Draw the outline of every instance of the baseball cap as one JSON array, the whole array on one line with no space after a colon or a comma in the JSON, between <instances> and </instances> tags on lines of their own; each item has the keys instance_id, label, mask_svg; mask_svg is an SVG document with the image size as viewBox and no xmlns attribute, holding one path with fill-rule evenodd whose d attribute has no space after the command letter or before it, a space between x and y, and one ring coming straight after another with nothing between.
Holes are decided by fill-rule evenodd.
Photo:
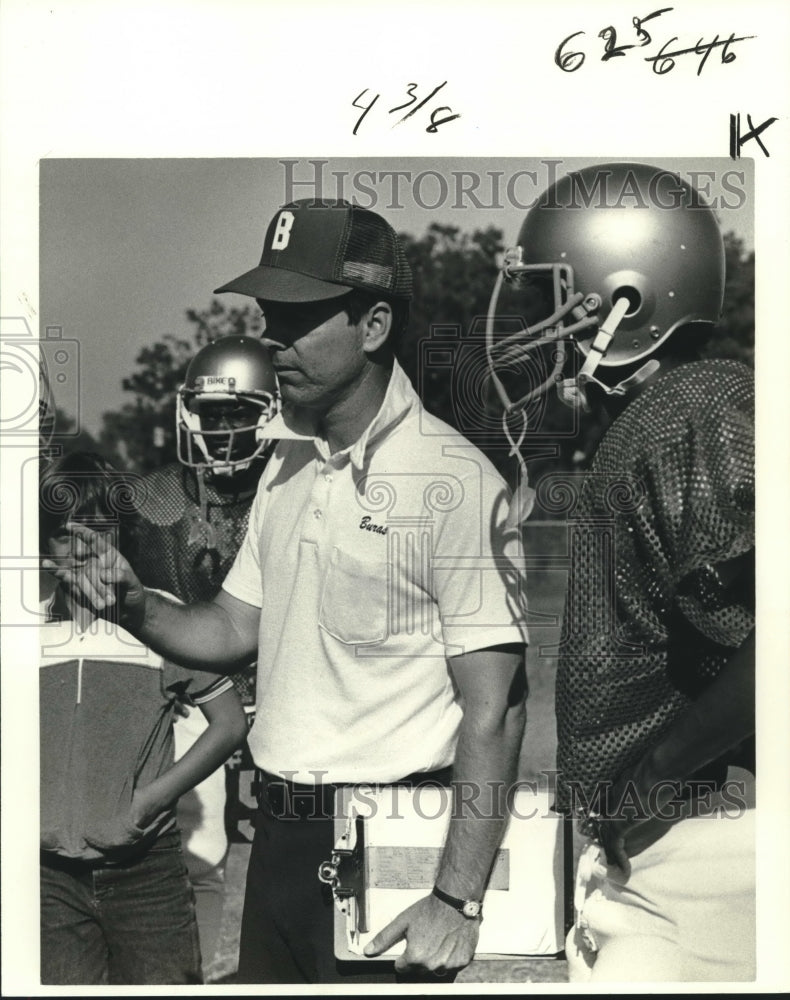
<instances>
[{"instance_id":1,"label":"baseball cap","mask_svg":"<svg viewBox=\"0 0 790 1000\"><path fill-rule=\"evenodd\" d=\"M341 200L317 200L301 199L283 206L269 223L259 265L216 289L215 293L232 292L277 302L301 302L339 297L355 289L364 289L406 299L411 296L411 272L398 236L389 224L374 212Z\"/></svg>"}]
</instances>

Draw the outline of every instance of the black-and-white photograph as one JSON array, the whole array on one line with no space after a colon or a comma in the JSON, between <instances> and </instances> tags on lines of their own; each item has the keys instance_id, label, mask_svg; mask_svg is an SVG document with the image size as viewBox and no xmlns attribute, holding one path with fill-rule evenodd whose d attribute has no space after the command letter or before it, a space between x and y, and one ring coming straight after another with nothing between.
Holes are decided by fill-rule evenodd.
<instances>
[{"instance_id":1,"label":"black-and-white photograph","mask_svg":"<svg viewBox=\"0 0 790 1000\"><path fill-rule=\"evenodd\" d=\"M80 989L257 994L342 992L755 991L765 980L765 787L775 791L776 763L765 756L767 675L780 668L762 638L780 622L759 571L784 549L784 535L757 534L761 396L756 335L761 268L774 249L758 239L772 121L733 114L717 155L672 143L623 145L532 139L518 153L382 148L304 154L305 143L263 142L258 154L147 155L54 150L36 163L37 291L2 306L3 448L15 477L4 476L3 614L4 672L3 814L8 825L10 733L26 730L25 787L16 800L28 841L21 866L35 900L20 917L29 950L7 994L76 995ZM387 126L449 136L466 114L446 83L365 88L366 73L345 107L349 137ZM657 78L694 54L694 78L748 49L746 36L685 49L658 34L670 8L633 21L632 32ZM578 7L548 54L562 85L600 55L636 60L616 28L572 32ZM9 686L9 653L27 666L24 690ZM15 690L25 711L6 724Z\"/></svg>"},{"instance_id":2,"label":"black-and-white photograph","mask_svg":"<svg viewBox=\"0 0 790 1000\"><path fill-rule=\"evenodd\" d=\"M752 631L754 626L753 252L751 170L727 161L649 164L635 162L342 160L276 161L49 161L41 165L41 318L53 341L39 519L44 568L41 689L42 982L48 984L394 982L425 979L659 979L747 981L754 976ZM337 787L414 788L414 822L447 826L446 839L359 831L352 862L334 832ZM535 836L544 855L545 926L520 928L511 884ZM59 405L58 356L79 349L83 391ZM423 785L448 789L440 815L421 803ZM369 809L403 828L409 821L384 797ZM540 808L507 814L519 782ZM472 961L480 934L505 959ZM333 924L348 930L338 959ZM512 846L496 855L508 818ZM571 903L565 868L575 865Z\"/></svg>"}]
</instances>

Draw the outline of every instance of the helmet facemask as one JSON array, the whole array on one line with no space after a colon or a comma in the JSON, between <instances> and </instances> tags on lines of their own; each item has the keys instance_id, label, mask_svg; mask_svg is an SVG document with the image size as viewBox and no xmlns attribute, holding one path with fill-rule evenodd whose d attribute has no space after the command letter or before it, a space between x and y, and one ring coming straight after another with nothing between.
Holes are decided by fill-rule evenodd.
<instances>
[{"instance_id":1,"label":"helmet facemask","mask_svg":"<svg viewBox=\"0 0 790 1000\"><path fill-rule=\"evenodd\" d=\"M231 476L249 468L254 459L262 456L268 445L265 428L278 409L278 387L268 350L259 340L241 335L229 335L205 345L192 359L177 394L176 418L178 461L188 467L220 476Z\"/></svg>"},{"instance_id":2,"label":"helmet facemask","mask_svg":"<svg viewBox=\"0 0 790 1000\"><path fill-rule=\"evenodd\" d=\"M567 357L567 342L575 332L586 329L595 324L582 306L584 296L574 292L572 267L564 264L526 265L521 262L521 247L507 251L492 294L486 322L486 350L492 383L507 414L523 409L546 392L559 378ZM517 364L521 378L527 382L514 400L505 383L505 371ZM506 301L505 311L498 313L501 297ZM599 304L597 297L591 308ZM565 327L568 316L572 322Z\"/></svg>"},{"instance_id":3,"label":"helmet facemask","mask_svg":"<svg viewBox=\"0 0 790 1000\"><path fill-rule=\"evenodd\" d=\"M507 250L493 290L486 321L486 353L490 377L503 408L502 428L519 468L519 482L510 506L508 527L515 528L528 518L534 504L534 491L529 485L527 465L521 451L529 426L527 409L554 386L564 405L590 412L586 386L593 382L608 395L624 395L658 369L659 361L651 358L635 372L613 386L601 381L595 373L620 323L633 307L634 297L628 293L616 295L614 305L601 323L599 316L603 301L598 293L575 292L573 266L563 263L527 264L522 263L522 247ZM567 377L571 352L580 354L584 361L572 376ZM499 313L500 299L509 289L514 305ZM518 392L509 391L508 368L519 381ZM510 426L514 415L518 418L515 434ZM505 333L504 329L515 325L516 329ZM541 298L544 310L538 313Z\"/></svg>"},{"instance_id":4,"label":"helmet facemask","mask_svg":"<svg viewBox=\"0 0 790 1000\"><path fill-rule=\"evenodd\" d=\"M266 425L278 409L275 396L267 391L236 393L227 386L217 389L205 387L198 378L196 388L183 387L178 391L177 410L177 437L179 462L191 468L209 470L213 475L230 476L247 469L255 459L262 455L269 442L265 435Z\"/></svg>"},{"instance_id":5,"label":"helmet facemask","mask_svg":"<svg viewBox=\"0 0 790 1000\"><path fill-rule=\"evenodd\" d=\"M607 394L622 395L658 368L658 362L652 359L627 378L613 386L599 380L594 374L623 318L633 310L634 294L632 289L624 287L622 295L615 293L614 305L602 323L599 316L603 301L597 292L587 294L574 290L574 275L572 265L563 263L522 264L522 250L520 246L507 251L492 294L486 323L486 348L491 378L507 416L526 407L554 386L561 400L567 405L589 411L585 385L593 382ZM524 322L525 309L519 317L520 329L497 338L495 327L502 326L503 316L497 314L503 289L536 286L543 286L547 315L533 322ZM542 357L524 368L528 374L526 386L514 400L503 382L502 369L510 363L526 361L535 351ZM571 345L584 359L577 373L571 378L563 377Z\"/></svg>"},{"instance_id":6,"label":"helmet facemask","mask_svg":"<svg viewBox=\"0 0 790 1000\"><path fill-rule=\"evenodd\" d=\"M724 247L716 215L694 188L671 171L639 163L612 163L584 168L558 179L528 212L519 231L516 248L507 252L491 298L486 325L486 350L491 379L504 409L503 427L514 454L518 455L524 483L527 476L519 448L527 432L527 407L555 385L563 403L588 410L587 390L591 383L608 396L625 396L659 369L658 353L669 338L681 337L697 324L716 324L722 309L724 281ZM521 310L520 329L503 336L499 299L503 289L531 280L547 281L549 289L545 310L534 320ZM503 371L518 364L524 372L516 391L509 391ZM568 341L582 364L570 379L562 367L571 356ZM507 422L521 415L521 434L515 442Z\"/></svg>"}]
</instances>

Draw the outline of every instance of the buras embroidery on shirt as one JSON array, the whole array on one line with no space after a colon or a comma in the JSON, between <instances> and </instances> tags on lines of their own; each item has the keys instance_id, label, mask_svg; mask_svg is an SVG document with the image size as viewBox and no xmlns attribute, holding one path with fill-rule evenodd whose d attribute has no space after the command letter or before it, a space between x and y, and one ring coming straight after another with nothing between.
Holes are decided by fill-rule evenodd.
<instances>
[{"instance_id":1,"label":"buras embroidery on shirt","mask_svg":"<svg viewBox=\"0 0 790 1000\"><path fill-rule=\"evenodd\" d=\"M359 525L360 529L384 535L388 534L388 527L373 523L370 516L364 516Z\"/></svg>"}]
</instances>

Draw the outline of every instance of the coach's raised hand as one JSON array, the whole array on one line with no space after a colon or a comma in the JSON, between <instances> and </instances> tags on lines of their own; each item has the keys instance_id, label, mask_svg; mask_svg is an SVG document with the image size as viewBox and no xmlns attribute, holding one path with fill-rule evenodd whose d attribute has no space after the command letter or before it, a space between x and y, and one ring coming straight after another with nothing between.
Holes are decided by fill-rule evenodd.
<instances>
[{"instance_id":1,"label":"coach's raised hand","mask_svg":"<svg viewBox=\"0 0 790 1000\"><path fill-rule=\"evenodd\" d=\"M72 522L67 525L73 543L67 556L43 559L42 566L56 577L78 621L85 628L88 616L100 616L118 622L136 638L161 655L189 668L231 673L249 663L256 653L260 620L260 608L235 598L223 589L210 601L185 605L166 593L144 588L131 566L114 546L109 536Z\"/></svg>"},{"instance_id":2,"label":"coach's raised hand","mask_svg":"<svg viewBox=\"0 0 790 1000\"><path fill-rule=\"evenodd\" d=\"M44 558L41 565L59 580L69 601L73 604L92 611L94 615L117 620L132 632L141 626L145 613L146 592L128 562L113 545L110 533L95 531L85 525L71 522L67 526L72 538L73 546L71 556L63 559Z\"/></svg>"}]
</instances>

